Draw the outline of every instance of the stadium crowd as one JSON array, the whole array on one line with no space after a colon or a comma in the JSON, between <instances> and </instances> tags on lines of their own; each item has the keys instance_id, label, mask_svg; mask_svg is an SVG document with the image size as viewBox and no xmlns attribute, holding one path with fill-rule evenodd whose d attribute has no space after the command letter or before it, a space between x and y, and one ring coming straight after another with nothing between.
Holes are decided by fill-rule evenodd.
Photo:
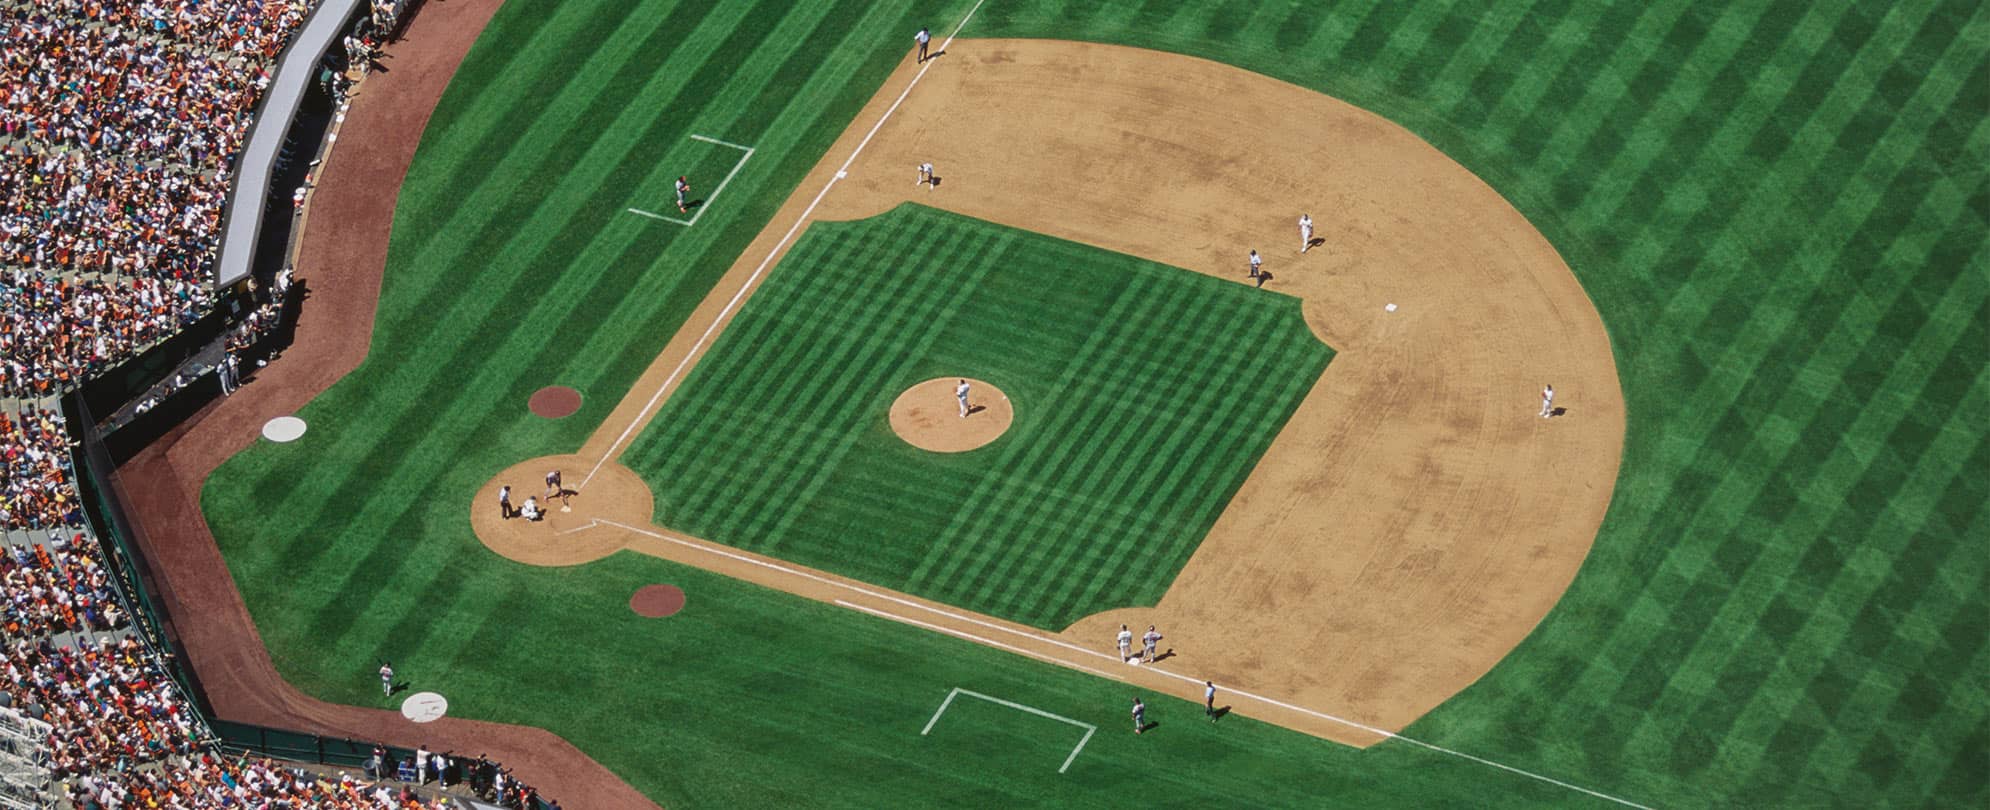
<instances>
[{"instance_id":1,"label":"stadium crowd","mask_svg":"<svg viewBox=\"0 0 1990 810\"><path fill-rule=\"evenodd\" d=\"M273 61L312 7L304 0L0 0L0 157L0 357L0 396L44 396L59 393L200 318L215 305L212 268L231 171Z\"/></svg>"},{"instance_id":2,"label":"stadium crowd","mask_svg":"<svg viewBox=\"0 0 1990 810\"><path fill-rule=\"evenodd\" d=\"M59 411L24 403L16 410L0 408L0 482L0 528L11 530L76 526L83 521L70 463L68 440Z\"/></svg>"}]
</instances>

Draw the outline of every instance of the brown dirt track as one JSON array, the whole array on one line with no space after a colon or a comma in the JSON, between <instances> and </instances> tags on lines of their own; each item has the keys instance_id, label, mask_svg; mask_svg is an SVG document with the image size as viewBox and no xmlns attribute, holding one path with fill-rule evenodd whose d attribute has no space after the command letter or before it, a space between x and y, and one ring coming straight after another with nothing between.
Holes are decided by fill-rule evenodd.
<instances>
[{"instance_id":1,"label":"brown dirt track","mask_svg":"<svg viewBox=\"0 0 1990 810\"><path fill-rule=\"evenodd\" d=\"M636 492L619 464L575 501L574 536L667 558L1196 700L1204 677L1230 689L1239 713L1362 747L1402 728L1480 677L1526 636L1558 599L1585 557L1611 497L1624 438L1624 409L1607 334L1592 304L1558 254L1493 188L1409 132L1373 114L1311 91L1213 62L1146 50L1053 41L963 40L924 72L906 59L576 456L611 460L694 364L764 275L757 273L793 244L781 240L798 219L862 219L909 200L1242 282L1248 249L1265 254L1271 289L1304 298L1307 324L1339 353L1158 605L1095 614L1054 635L621 519ZM1119 623L1161 626L1178 655L1153 668L1117 667L1106 652ZM1554 383L1568 415L1548 421L1537 417L1541 384ZM542 534L492 544L537 544L529 556L557 556L569 538ZM1310 212L1325 243L1301 256L1295 219ZM932 192L912 186L912 167L930 160L947 182ZM920 83L872 136L868 133L918 75ZM864 142L845 179L836 170Z\"/></svg>"},{"instance_id":2,"label":"brown dirt track","mask_svg":"<svg viewBox=\"0 0 1990 810\"><path fill-rule=\"evenodd\" d=\"M366 80L347 114L338 146L322 168L295 276L310 290L291 347L238 393L204 409L120 468L118 477L178 639L220 718L347 738L491 755L550 797L574 808L657 806L563 739L541 729L449 718L417 726L393 710L335 705L312 699L287 684L276 672L199 510L199 488L214 467L256 439L263 421L293 412L359 364L367 351L386 255L394 200L428 117L460 60L501 3L496 0L426 0L402 42L387 48L389 71Z\"/></svg>"}]
</instances>

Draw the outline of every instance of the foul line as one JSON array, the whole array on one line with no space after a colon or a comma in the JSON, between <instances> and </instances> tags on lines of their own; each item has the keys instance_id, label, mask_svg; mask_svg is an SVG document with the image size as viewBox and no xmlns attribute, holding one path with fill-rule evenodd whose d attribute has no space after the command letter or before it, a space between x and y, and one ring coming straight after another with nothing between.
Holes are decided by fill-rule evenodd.
<instances>
[{"instance_id":1,"label":"foul line","mask_svg":"<svg viewBox=\"0 0 1990 810\"><path fill-rule=\"evenodd\" d=\"M933 64L934 60L929 57L899 96L878 120L787 231L768 253L645 404L636 416L597 461L577 489L583 489L643 421L672 384L752 287L768 266L805 223L822 200L838 181L846 177L848 169L885 123L902 104ZM942 42L940 50L944 52L986 0L977 0L948 37Z\"/></svg>"},{"instance_id":2,"label":"foul line","mask_svg":"<svg viewBox=\"0 0 1990 810\"><path fill-rule=\"evenodd\" d=\"M598 520L598 525L611 526L682 546L938 615L957 621L999 631L1097 658L1112 660L1115 656L1062 641L934 607L707 544L690 541L645 528L609 520ZM1230 687L1229 694L1366 732L1382 737L1480 764L1632 808L1651 810L1648 806L1478 756L1426 742L1355 721ZM863 613L955 637L1114 680L1125 681L1100 670L977 635L837 599L834 604ZM1204 680L1158 668L1145 668L1150 672L1195 685L1204 684Z\"/></svg>"},{"instance_id":3,"label":"foul line","mask_svg":"<svg viewBox=\"0 0 1990 810\"><path fill-rule=\"evenodd\" d=\"M1017 703L956 687L952 689L921 732L921 736L927 736L957 695L965 695L1050 719L1061 721L1085 729L1085 734L1064 761L1058 772L1064 773L1096 732L1097 726L1075 720Z\"/></svg>"},{"instance_id":4,"label":"foul line","mask_svg":"<svg viewBox=\"0 0 1990 810\"><path fill-rule=\"evenodd\" d=\"M742 150L744 154L711 193L698 207L697 211L687 220L675 218L636 208L627 208L627 212L658 220L688 227L694 225L706 210L714 204L726 186L738 173L755 152L754 148L702 135L691 134L690 139Z\"/></svg>"}]
</instances>

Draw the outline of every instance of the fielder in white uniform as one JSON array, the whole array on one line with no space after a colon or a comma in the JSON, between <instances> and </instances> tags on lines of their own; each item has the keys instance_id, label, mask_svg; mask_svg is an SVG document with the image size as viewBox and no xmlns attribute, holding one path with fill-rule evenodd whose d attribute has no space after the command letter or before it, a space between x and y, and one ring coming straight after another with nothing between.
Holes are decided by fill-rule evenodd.
<instances>
[{"instance_id":1,"label":"fielder in white uniform","mask_svg":"<svg viewBox=\"0 0 1990 810\"><path fill-rule=\"evenodd\" d=\"M959 406L959 414L961 418L965 418L969 413L970 410L968 402L970 387L969 383L965 380L961 379L956 388L956 396Z\"/></svg>"},{"instance_id":2,"label":"fielder in white uniform","mask_svg":"<svg viewBox=\"0 0 1990 810\"><path fill-rule=\"evenodd\" d=\"M1544 387L1542 394L1542 404L1540 416L1544 418L1552 417L1553 409L1554 390L1550 384Z\"/></svg>"},{"instance_id":3,"label":"fielder in white uniform","mask_svg":"<svg viewBox=\"0 0 1990 810\"><path fill-rule=\"evenodd\" d=\"M1249 255L1249 270L1248 277L1255 279L1260 277L1262 260L1258 252L1253 249Z\"/></svg>"},{"instance_id":4,"label":"fielder in white uniform","mask_svg":"<svg viewBox=\"0 0 1990 810\"><path fill-rule=\"evenodd\" d=\"M1124 623L1117 636L1117 643L1120 655L1123 661L1131 659L1131 647L1133 639L1133 633Z\"/></svg>"},{"instance_id":5,"label":"fielder in white uniform","mask_svg":"<svg viewBox=\"0 0 1990 810\"><path fill-rule=\"evenodd\" d=\"M1299 229L1302 239L1302 247L1300 252L1303 254L1309 249L1313 236L1313 222L1309 214L1302 214L1298 221Z\"/></svg>"},{"instance_id":6,"label":"fielder in white uniform","mask_svg":"<svg viewBox=\"0 0 1990 810\"><path fill-rule=\"evenodd\" d=\"M918 169L918 179L916 185L926 185L930 191L933 184L933 164L928 162L919 164Z\"/></svg>"}]
</instances>

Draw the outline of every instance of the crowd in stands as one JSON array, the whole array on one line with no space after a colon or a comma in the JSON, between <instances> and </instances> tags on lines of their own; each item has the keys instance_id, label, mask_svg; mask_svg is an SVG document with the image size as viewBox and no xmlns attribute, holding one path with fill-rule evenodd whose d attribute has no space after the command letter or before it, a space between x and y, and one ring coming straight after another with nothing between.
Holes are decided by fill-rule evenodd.
<instances>
[{"instance_id":1,"label":"crowd in stands","mask_svg":"<svg viewBox=\"0 0 1990 810\"><path fill-rule=\"evenodd\" d=\"M86 534L65 531L57 533L48 544L16 545L0 559L0 600L0 638L10 641L40 639L59 632L110 631L125 625L127 619L115 596L109 573L96 557L95 545Z\"/></svg>"},{"instance_id":2,"label":"crowd in stands","mask_svg":"<svg viewBox=\"0 0 1990 810\"><path fill-rule=\"evenodd\" d=\"M18 410L0 409L0 459L5 463L0 469L0 527L8 530L63 527L81 525L83 518L72 472L68 440L59 411L24 403Z\"/></svg>"},{"instance_id":3,"label":"crowd in stands","mask_svg":"<svg viewBox=\"0 0 1990 810\"><path fill-rule=\"evenodd\" d=\"M305 18L314 0L0 0L0 209L0 378L0 396L45 396L59 393L195 321L214 307L213 264L231 171L275 57Z\"/></svg>"},{"instance_id":4,"label":"crowd in stands","mask_svg":"<svg viewBox=\"0 0 1990 810\"><path fill-rule=\"evenodd\" d=\"M359 779L350 773L328 776L266 759L225 757L209 751L198 755L174 757L159 769L108 773L79 778L69 783L68 798L79 810L111 810L115 808L305 808L333 810L438 810L470 807L467 803L446 797L425 798L407 786Z\"/></svg>"}]
</instances>

